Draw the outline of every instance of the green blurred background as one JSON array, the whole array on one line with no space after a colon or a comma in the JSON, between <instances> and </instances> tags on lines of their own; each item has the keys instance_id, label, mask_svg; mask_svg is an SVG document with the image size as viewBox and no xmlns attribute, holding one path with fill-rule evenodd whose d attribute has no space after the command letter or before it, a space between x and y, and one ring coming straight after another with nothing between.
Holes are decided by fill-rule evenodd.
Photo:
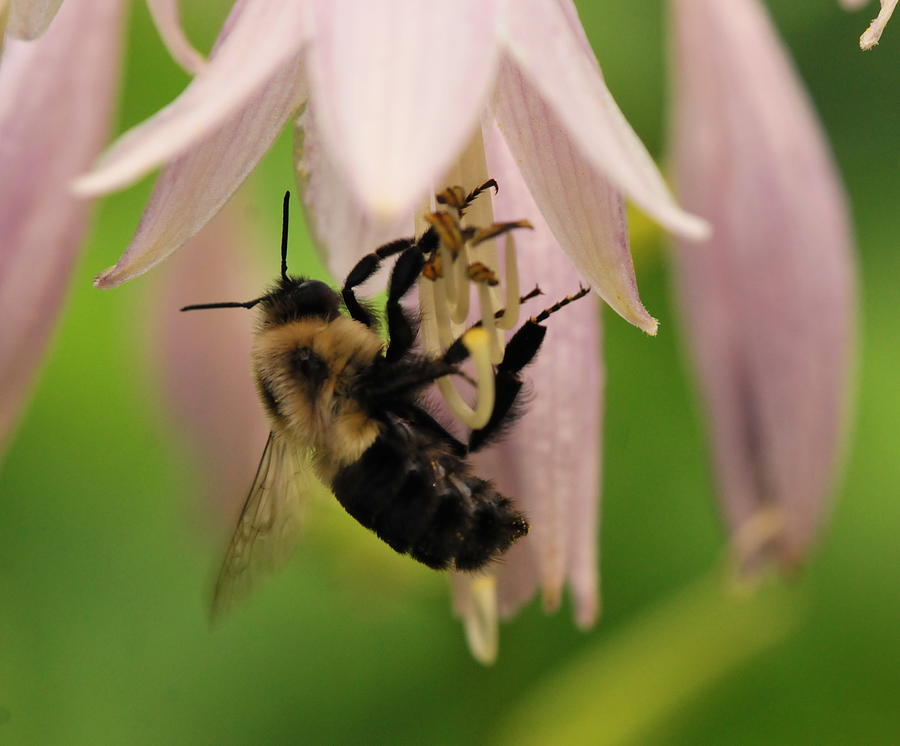
<instances>
[{"instance_id":1,"label":"green blurred background","mask_svg":"<svg viewBox=\"0 0 900 746\"><path fill-rule=\"evenodd\" d=\"M493 743L816 744L900 744L900 461L898 454L900 346L898 220L900 18L888 27L882 46L864 55L855 42L876 7L844 14L833 0L768 3L829 131L855 210L862 269L861 352L857 417L846 473L832 520L808 569L785 584L770 583L752 598L729 590L697 412L672 312L662 235L641 228L635 243L643 300L663 324L659 338L650 339L607 312L608 401L602 531L603 619L590 634L576 631L567 610L547 618L535 603L502 629L499 661L490 669L473 662L449 610L447 580L398 557L327 505L316 507L300 549L288 568L212 633L206 623L206 592L221 540L215 521L200 519L203 476L172 423L147 357L144 327L155 281L149 276L107 293L91 288L91 275L114 262L132 233L153 180L103 201L35 394L0 475L0 744ZM654 0L584 1L578 6L613 93L653 153L661 155L665 122L664 3ZM143 3L132 4L119 131L152 114L178 94L188 80L162 49ZM270 262L277 239L279 193L292 185L289 138L283 137L243 191L268 240L259 252ZM218 1L184 4L189 34L207 50L228 4ZM296 230L294 256L309 242Z\"/></svg>"}]
</instances>

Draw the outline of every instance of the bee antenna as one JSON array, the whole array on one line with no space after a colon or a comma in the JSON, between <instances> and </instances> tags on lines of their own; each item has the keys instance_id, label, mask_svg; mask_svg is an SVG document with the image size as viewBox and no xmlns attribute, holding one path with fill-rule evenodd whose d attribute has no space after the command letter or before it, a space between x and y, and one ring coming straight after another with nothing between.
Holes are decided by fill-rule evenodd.
<instances>
[{"instance_id":1,"label":"bee antenna","mask_svg":"<svg viewBox=\"0 0 900 746\"><path fill-rule=\"evenodd\" d=\"M183 307L179 311L205 310L223 308L240 308L251 309L264 300L264 296L245 302L223 302L203 304L196 304Z\"/></svg>"},{"instance_id":2,"label":"bee antenna","mask_svg":"<svg viewBox=\"0 0 900 746\"><path fill-rule=\"evenodd\" d=\"M281 249L281 276L283 280L287 280L287 246L288 236L289 214L290 191L286 191L283 200L283 215L282 226Z\"/></svg>"}]
</instances>

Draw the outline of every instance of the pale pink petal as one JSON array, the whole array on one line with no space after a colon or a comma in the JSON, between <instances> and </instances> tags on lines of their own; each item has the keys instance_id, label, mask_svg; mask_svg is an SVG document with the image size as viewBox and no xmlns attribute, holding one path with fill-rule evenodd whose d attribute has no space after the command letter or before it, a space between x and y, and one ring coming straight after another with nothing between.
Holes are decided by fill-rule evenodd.
<instances>
[{"instance_id":1,"label":"pale pink petal","mask_svg":"<svg viewBox=\"0 0 900 746\"><path fill-rule=\"evenodd\" d=\"M311 110L315 107L311 101L297 121L295 131L296 173L301 195L307 211L308 224L314 239L314 243L323 261L337 280L343 279L362 256L388 241L415 234L412 210L406 214L392 219L382 220L364 210L331 159ZM379 284L372 286L384 290L386 280L382 275Z\"/></svg>"},{"instance_id":2,"label":"pale pink petal","mask_svg":"<svg viewBox=\"0 0 900 746\"><path fill-rule=\"evenodd\" d=\"M87 225L89 203L71 197L67 183L95 157L107 135L119 66L120 3L107 0L69 0L53 25L41 39L31 42L10 41L0 71L0 239L0 315L4 327L0 337L0 440L9 433L38 364L62 302L68 279Z\"/></svg>"},{"instance_id":3,"label":"pale pink petal","mask_svg":"<svg viewBox=\"0 0 900 746\"><path fill-rule=\"evenodd\" d=\"M188 454L196 456L203 469L200 485L209 504L201 505L201 516L212 513L224 519L233 518L247 492L266 439L268 428L250 372L249 361L255 314L251 311L237 309L179 312L181 306L196 303L250 299L257 296L269 277L259 268L260 241L241 220L243 210L237 205L225 209L190 243L189 249L171 260L156 278L152 301L147 305L152 332L147 364L159 377L177 430L178 446L186 445ZM271 263L277 262L277 244L271 250Z\"/></svg>"},{"instance_id":4,"label":"pale pink petal","mask_svg":"<svg viewBox=\"0 0 900 746\"><path fill-rule=\"evenodd\" d=\"M678 286L709 417L721 505L740 558L749 566L776 553L789 564L803 557L822 520L842 439L849 360L852 352L854 266L845 199L823 134L801 85L761 5L754 0L677 0L673 3L676 38L676 110L674 140L679 192L687 208L708 217L714 228L713 239L701 244L683 244L676 254Z\"/></svg>"},{"instance_id":5,"label":"pale pink petal","mask_svg":"<svg viewBox=\"0 0 900 746\"><path fill-rule=\"evenodd\" d=\"M532 194L555 237L585 279L618 314L649 334L656 334L657 321L647 313L639 298L628 242L627 226L622 198L598 168L584 158L557 115L523 74L508 59L501 62L493 109L501 129Z\"/></svg>"},{"instance_id":6,"label":"pale pink petal","mask_svg":"<svg viewBox=\"0 0 900 746\"><path fill-rule=\"evenodd\" d=\"M547 609L557 608L567 578L571 586L579 624L591 624L597 609L596 527L601 452L600 431L603 374L600 353L599 305L592 294L563 309L547 321L548 332L536 361L526 369L525 377L533 394L524 416L501 444L474 458L479 473L495 479L501 491L523 508L532 526L529 535L517 542L497 568L501 615L510 616L541 587ZM485 138L489 170L501 186L493 202L497 220L529 219L536 229L517 233L522 291L538 284L545 294L529 302L522 312L524 318L579 290L580 273L568 261L539 213L515 164L497 130L488 127Z\"/></svg>"},{"instance_id":7,"label":"pale pink petal","mask_svg":"<svg viewBox=\"0 0 900 746\"><path fill-rule=\"evenodd\" d=\"M163 41L173 58L189 73L196 74L203 70L207 63L205 57L196 50L187 38L181 25L178 8L178 0L147 0L148 7Z\"/></svg>"},{"instance_id":8,"label":"pale pink petal","mask_svg":"<svg viewBox=\"0 0 900 746\"><path fill-rule=\"evenodd\" d=\"M305 80L301 73L301 57L296 54L214 130L195 142L188 152L174 160L161 171L134 237L118 263L97 276L94 285L104 288L114 287L145 272L169 256L193 236L217 213L267 151L287 120L293 115L306 96Z\"/></svg>"},{"instance_id":9,"label":"pale pink petal","mask_svg":"<svg viewBox=\"0 0 900 746\"><path fill-rule=\"evenodd\" d=\"M45 32L56 15L62 3L62 0L10 0L7 32L13 37L24 40L34 40Z\"/></svg>"},{"instance_id":10,"label":"pale pink petal","mask_svg":"<svg viewBox=\"0 0 900 746\"><path fill-rule=\"evenodd\" d=\"M881 0L881 7L878 14L860 38L860 49L867 50L877 45L886 25L890 19L897 5L898 0Z\"/></svg>"},{"instance_id":11,"label":"pale pink petal","mask_svg":"<svg viewBox=\"0 0 900 746\"><path fill-rule=\"evenodd\" d=\"M246 0L226 38L218 43L207 66L174 102L143 123L126 132L97 162L91 172L76 180L75 189L80 194L102 194L131 183L156 166L184 153L207 137L215 136L254 101L267 96L273 80L290 67L296 69L295 61L310 31L305 3L276 0Z\"/></svg>"},{"instance_id":12,"label":"pale pink petal","mask_svg":"<svg viewBox=\"0 0 900 746\"><path fill-rule=\"evenodd\" d=\"M869 0L839 0L840 4L844 9L851 10L857 10L863 7L871 1Z\"/></svg>"},{"instance_id":13,"label":"pale pink petal","mask_svg":"<svg viewBox=\"0 0 900 746\"><path fill-rule=\"evenodd\" d=\"M362 3L351 0L315 0L316 31L309 62L313 98L317 107L314 112L330 155L363 206L371 213L391 219L418 205L460 151L476 125L495 75L499 0L458 0L448 3L396 0Z\"/></svg>"},{"instance_id":14,"label":"pale pink petal","mask_svg":"<svg viewBox=\"0 0 900 746\"><path fill-rule=\"evenodd\" d=\"M620 111L606 86L595 58L590 53L579 24L573 22L574 8L567 11L561 2L550 3L545 0L517 0L514 12L507 13L505 43L509 57L524 74L533 93L538 95L554 115L555 126L577 154L646 212L671 231L692 238L703 238L709 227L701 220L685 212L675 203L651 157ZM514 85L514 93L503 90L509 83L509 64L504 64L506 79L499 82L500 95L509 98L519 93L520 85ZM514 147L514 154L521 163L525 157L524 152ZM531 159L540 162L544 156L537 148ZM497 111L501 126L505 124L502 111ZM531 185L533 174L525 176Z\"/></svg>"}]
</instances>

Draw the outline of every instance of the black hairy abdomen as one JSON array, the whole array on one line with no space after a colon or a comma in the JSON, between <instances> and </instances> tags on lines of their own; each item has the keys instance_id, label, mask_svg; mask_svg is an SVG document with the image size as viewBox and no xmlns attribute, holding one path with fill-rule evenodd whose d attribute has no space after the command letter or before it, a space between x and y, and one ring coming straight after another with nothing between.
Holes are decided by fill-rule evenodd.
<instances>
[{"instance_id":1,"label":"black hairy abdomen","mask_svg":"<svg viewBox=\"0 0 900 746\"><path fill-rule=\"evenodd\" d=\"M350 515L397 551L406 554L434 569L476 570L502 554L514 541L527 533L528 524L509 499L500 494L490 482L473 475L466 461L453 453L446 444L428 434L394 423L387 428L357 462L338 471L332 486L335 496Z\"/></svg>"}]
</instances>

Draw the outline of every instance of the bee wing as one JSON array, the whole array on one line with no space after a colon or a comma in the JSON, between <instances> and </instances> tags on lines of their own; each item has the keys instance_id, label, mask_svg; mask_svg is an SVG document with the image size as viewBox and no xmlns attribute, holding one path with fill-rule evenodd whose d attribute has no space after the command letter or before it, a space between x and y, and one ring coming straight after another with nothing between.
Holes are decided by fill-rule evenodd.
<instances>
[{"instance_id":1,"label":"bee wing","mask_svg":"<svg viewBox=\"0 0 900 746\"><path fill-rule=\"evenodd\" d=\"M235 604L249 595L262 577L278 569L286 561L294 547L299 531L303 500L310 487L311 464L290 444L273 432L269 436L254 480L224 558L215 586L210 614L214 621Z\"/></svg>"}]
</instances>

